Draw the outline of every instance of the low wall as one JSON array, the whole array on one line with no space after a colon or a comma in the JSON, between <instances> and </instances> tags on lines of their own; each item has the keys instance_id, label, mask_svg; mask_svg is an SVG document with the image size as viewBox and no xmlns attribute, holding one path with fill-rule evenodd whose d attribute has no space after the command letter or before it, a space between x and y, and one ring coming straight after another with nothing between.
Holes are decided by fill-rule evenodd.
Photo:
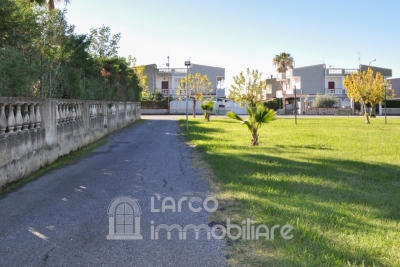
<instances>
[{"instance_id":1,"label":"low wall","mask_svg":"<svg viewBox=\"0 0 400 267\"><path fill-rule=\"evenodd\" d=\"M99 101L66 100L31 98L0 98L0 188L7 183L15 181L27 176L45 165L50 164L60 157L95 141L114 131L139 119L141 114L140 103L124 102L114 103Z\"/></svg>"},{"instance_id":2,"label":"low wall","mask_svg":"<svg viewBox=\"0 0 400 267\"><path fill-rule=\"evenodd\" d=\"M349 108L348 109L338 108L309 108L311 109L307 109L305 112L306 115L353 115L353 110Z\"/></svg>"},{"instance_id":3,"label":"low wall","mask_svg":"<svg viewBox=\"0 0 400 267\"><path fill-rule=\"evenodd\" d=\"M142 115L161 115L168 114L168 109L142 109L141 112Z\"/></svg>"},{"instance_id":4,"label":"low wall","mask_svg":"<svg viewBox=\"0 0 400 267\"><path fill-rule=\"evenodd\" d=\"M386 114L389 115L400 115L400 108L387 108L386 110ZM386 109L382 108L382 114L385 114L385 110Z\"/></svg>"}]
</instances>

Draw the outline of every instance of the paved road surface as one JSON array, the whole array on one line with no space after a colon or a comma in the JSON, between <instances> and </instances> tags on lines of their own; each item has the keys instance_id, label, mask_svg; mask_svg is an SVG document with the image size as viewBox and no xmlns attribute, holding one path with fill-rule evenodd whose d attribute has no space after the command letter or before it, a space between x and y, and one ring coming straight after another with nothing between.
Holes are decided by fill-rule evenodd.
<instances>
[{"instance_id":1,"label":"paved road surface","mask_svg":"<svg viewBox=\"0 0 400 267\"><path fill-rule=\"evenodd\" d=\"M175 117L167 117L149 116L144 122L131 126L109 136L107 144L94 150L74 164L52 172L10 193L0 196L0 266L225 266L225 257L222 250L226 243L213 238L207 240L205 231L200 231L200 240L195 240L194 232L187 233L187 240L179 240L177 230L172 231L171 240L167 240L166 230L160 230L158 240L152 240L151 229L163 224L169 225L178 224L183 227L189 224L208 224L208 211L194 212L190 210L186 200L182 205L182 212L151 212L151 197L155 197L154 206L155 210L161 208L161 201L170 196L176 203L182 197L198 197L204 200L209 194L206 182L202 181L198 172L190 164L192 148L188 147L178 134L179 130ZM108 207L113 199L120 196L128 196L136 199L141 208L140 227L141 240L107 240L109 225ZM129 224L129 209L126 208L125 224ZM194 203L195 208L200 203Z\"/></svg>"}]
</instances>

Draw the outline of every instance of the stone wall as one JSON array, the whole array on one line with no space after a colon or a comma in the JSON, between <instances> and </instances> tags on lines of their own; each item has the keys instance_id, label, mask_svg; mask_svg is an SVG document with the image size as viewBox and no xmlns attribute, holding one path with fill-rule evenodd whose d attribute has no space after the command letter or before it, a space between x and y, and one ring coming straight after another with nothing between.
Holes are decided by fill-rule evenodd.
<instances>
[{"instance_id":1,"label":"stone wall","mask_svg":"<svg viewBox=\"0 0 400 267\"><path fill-rule=\"evenodd\" d=\"M306 116L307 115L353 115L353 113L352 109L348 108L349 109L343 108L310 108L305 111Z\"/></svg>"},{"instance_id":2,"label":"stone wall","mask_svg":"<svg viewBox=\"0 0 400 267\"><path fill-rule=\"evenodd\" d=\"M140 103L125 102L113 103L101 101L64 100L54 99L26 98L0 98L0 188L7 183L15 181L27 176L41 167L54 162L57 158L89 144L122 127L139 119L141 114Z\"/></svg>"}]
</instances>

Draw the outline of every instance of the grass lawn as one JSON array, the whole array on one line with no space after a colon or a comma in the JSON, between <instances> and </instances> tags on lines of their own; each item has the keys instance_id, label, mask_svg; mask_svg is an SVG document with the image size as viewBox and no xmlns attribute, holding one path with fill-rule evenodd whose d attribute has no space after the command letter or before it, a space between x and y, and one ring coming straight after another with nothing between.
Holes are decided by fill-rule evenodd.
<instances>
[{"instance_id":1,"label":"grass lawn","mask_svg":"<svg viewBox=\"0 0 400 267\"><path fill-rule=\"evenodd\" d=\"M247 128L235 120L212 117L208 123L202 118L190 120L187 139L196 145L215 174L215 182L219 190L217 197L221 208L212 215L212 219L219 223L231 217L231 222L242 226L242 221L248 218L254 221L254 225L264 224L269 226L290 224L295 228L290 232L294 237L289 240L283 239L279 233L279 227L275 232L274 239L262 237L258 240L229 240L232 245L228 251L231 265L246 266L400 266L400 119L389 118L386 126L383 118L371 119L371 125L365 125L364 117L350 118L317 118L307 119L299 117L297 127L292 119L279 119L261 127L260 132L260 146L254 147L250 146L251 135ZM183 130L186 124L182 121Z\"/></svg>"}]
</instances>

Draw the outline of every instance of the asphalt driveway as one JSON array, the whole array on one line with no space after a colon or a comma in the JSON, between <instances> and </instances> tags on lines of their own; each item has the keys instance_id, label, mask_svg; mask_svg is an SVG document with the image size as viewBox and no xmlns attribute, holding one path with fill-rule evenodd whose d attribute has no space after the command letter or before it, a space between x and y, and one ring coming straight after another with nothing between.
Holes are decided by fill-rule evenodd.
<instances>
[{"instance_id":1,"label":"asphalt driveway","mask_svg":"<svg viewBox=\"0 0 400 267\"><path fill-rule=\"evenodd\" d=\"M207 230L201 229L197 241L194 232L187 231L186 241L179 234L178 228L171 230L171 240L168 239L167 230L156 231L160 225L183 227L190 225L209 225L208 214L202 205L207 197L211 196L207 183L200 178L199 170L191 166L193 148L187 146L180 135L176 117L144 116L146 120L128 127L107 137L107 144L82 157L74 164L54 171L12 192L0 196L0 266L225 266L226 261L223 252L225 241L207 237ZM109 210L110 203L115 199L122 196L133 199L140 208L140 213L135 207L133 216L126 203L114 212ZM181 211L178 213L178 202L185 196L188 201L181 201ZM116 240L107 239L111 232L115 232ZM129 239L132 235L133 228L137 239ZM125 240L119 240L118 236L129 237ZM197 210L202 207L201 212L194 212L192 206ZM136 219L140 217L139 232ZM196 201L188 205L191 199Z\"/></svg>"}]
</instances>

